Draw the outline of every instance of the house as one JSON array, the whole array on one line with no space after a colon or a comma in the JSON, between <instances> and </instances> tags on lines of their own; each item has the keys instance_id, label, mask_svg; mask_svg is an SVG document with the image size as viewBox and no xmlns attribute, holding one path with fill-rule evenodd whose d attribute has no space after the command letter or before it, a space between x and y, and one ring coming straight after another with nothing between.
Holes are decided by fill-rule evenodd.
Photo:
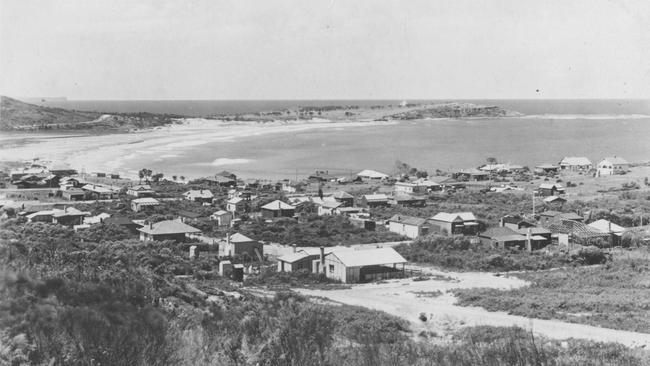
<instances>
[{"instance_id":1,"label":"house","mask_svg":"<svg viewBox=\"0 0 650 366\"><path fill-rule=\"evenodd\" d=\"M342 203L332 199L333 200L313 200L314 203L318 206L318 210L317 212L319 216L331 215L335 214L335 210L343 205Z\"/></svg>"},{"instance_id":2,"label":"house","mask_svg":"<svg viewBox=\"0 0 650 366\"><path fill-rule=\"evenodd\" d=\"M403 257L392 248L375 248L377 249L359 250L346 250L334 251L326 255L322 251L320 260L315 261L316 272L322 272L328 277L346 283L364 282L397 277L402 277L404 274L404 267L407 262Z\"/></svg>"},{"instance_id":3,"label":"house","mask_svg":"<svg viewBox=\"0 0 650 366\"><path fill-rule=\"evenodd\" d=\"M459 234L466 235L474 235L478 233L479 225L473 213L469 212L449 213L441 212L429 219L430 229L441 233L445 233L449 235L455 235Z\"/></svg>"},{"instance_id":4,"label":"house","mask_svg":"<svg viewBox=\"0 0 650 366\"><path fill-rule=\"evenodd\" d=\"M154 241L172 240L177 242L181 242L185 241L189 234L195 234L202 232L198 229L184 223L179 220L167 220L154 223L149 223L138 229L140 233L140 241Z\"/></svg>"},{"instance_id":5,"label":"house","mask_svg":"<svg viewBox=\"0 0 650 366\"><path fill-rule=\"evenodd\" d=\"M217 221L217 225L221 227L227 227L231 226L232 221L233 217L233 213L231 212L226 211L222 210L219 210L212 214L210 217L211 220Z\"/></svg>"},{"instance_id":6,"label":"house","mask_svg":"<svg viewBox=\"0 0 650 366\"><path fill-rule=\"evenodd\" d=\"M154 198L149 197L145 197L143 198L133 199L131 202L131 207L132 211L136 212L140 212L142 210L147 208L157 206L162 204L159 201Z\"/></svg>"},{"instance_id":7,"label":"house","mask_svg":"<svg viewBox=\"0 0 650 366\"><path fill-rule=\"evenodd\" d=\"M247 237L239 233L235 233L226 237L226 238L219 243L219 254L221 257L246 256L252 260L262 260L263 252L263 245L262 243Z\"/></svg>"},{"instance_id":8,"label":"house","mask_svg":"<svg viewBox=\"0 0 650 366\"><path fill-rule=\"evenodd\" d=\"M364 211L364 209L360 207L345 207L341 206L333 210L333 214L340 215L351 216L351 215L360 213Z\"/></svg>"},{"instance_id":9,"label":"house","mask_svg":"<svg viewBox=\"0 0 650 366\"><path fill-rule=\"evenodd\" d=\"M83 221L83 224L88 224L88 225L101 223L105 220L111 217L111 215L107 213L100 213L100 214L93 216L85 217Z\"/></svg>"},{"instance_id":10,"label":"house","mask_svg":"<svg viewBox=\"0 0 650 366\"><path fill-rule=\"evenodd\" d=\"M293 252L282 256L277 259L278 263L278 272L292 272L300 270L305 270L311 273L318 271L317 267L312 264L315 262L320 263L321 248L304 248L297 251L295 245L294 246ZM355 250L348 247L328 247L326 248L322 248L324 256L326 255L334 251Z\"/></svg>"},{"instance_id":11,"label":"house","mask_svg":"<svg viewBox=\"0 0 650 366\"><path fill-rule=\"evenodd\" d=\"M370 208L379 207L385 207L389 206L389 201L388 197L384 194L371 194L362 196L361 203L362 206Z\"/></svg>"},{"instance_id":12,"label":"house","mask_svg":"<svg viewBox=\"0 0 650 366\"><path fill-rule=\"evenodd\" d=\"M600 161L597 165L597 175L600 176L607 175L622 174L628 171L630 167L629 163L625 159L618 157L614 156L612 157L606 157Z\"/></svg>"},{"instance_id":13,"label":"house","mask_svg":"<svg viewBox=\"0 0 650 366\"><path fill-rule=\"evenodd\" d=\"M386 174L372 170L363 170L357 174L357 177L361 178L363 180L384 180L389 178L390 176Z\"/></svg>"},{"instance_id":14,"label":"house","mask_svg":"<svg viewBox=\"0 0 650 366\"><path fill-rule=\"evenodd\" d=\"M340 191L333 193L332 196L335 200L341 203L343 207L350 207L354 206L354 196L344 191Z\"/></svg>"},{"instance_id":15,"label":"house","mask_svg":"<svg viewBox=\"0 0 650 366\"><path fill-rule=\"evenodd\" d=\"M565 213L552 210L548 210L539 214L539 222L542 226L547 227L552 223L558 221L565 220L569 220L578 222L582 222L584 219L583 217L575 213L571 212Z\"/></svg>"},{"instance_id":16,"label":"house","mask_svg":"<svg viewBox=\"0 0 650 366\"><path fill-rule=\"evenodd\" d=\"M28 214L25 216L28 220L30 222L50 222L51 224L53 217L53 210L41 210L43 211L39 211Z\"/></svg>"},{"instance_id":17,"label":"house","mask_svg":"<svg viewBox=\"0 0 650 366\"><path fill-rule=\"evenodd\" d=\"M525 249L530 251L540 249L549 244L549 242L545 237L532 234L532 228L520 229L525 231L525 235L519 232L506 227L494 227L488 229L479 235L481 242L485 244L491 245L496 248L501 248L503 249L516 247L520 249Z\"/></svg>"},{"instance_id":18,"label":"house","mask_svg":"<svg viewBox=\"0 0 650 366\"><path fill-rule=\"evenodd\" d=\"M565 157L559 162L560 170L577 171L586 171L592 169L592 163L588 158L584 157Z\"/></svg>"},{"instance_id":19,"label":"house","mask_svg":"<svg viewBox=\"0 0 650 366\"><path fill-rule=\"evenodd\" d=\"M55 209L52 213L52 223L58 224L66 226L71 226L78 225L82 224L86 216L90 216L90 212L83 212L73 207L68 207L61 210Z\"/></svg>"},{"instance_id":20,"label":"house","mask_svg":"<svg viewBox=\"0 0 650 366\"><path fill-rule=\"evenodd\" d=\"M558 172L560 168L558 165L554 165L549 163L545 163L535 167L535 171L538 173L542 173L546 174L551 173L556 173Z\"/></svg>"},{"instance_id":21,"label":"house","mask_svg":"<svg viewBox=\"0 0 650 366\"><path fill-rule=\"evenodd\" d=\"M247 211L248 204L243 198L239 197L235 197L228 200L226 206L226 210L233 213L234 214L243 213Z\"/></svg>"},{"instance_id":22,"label":"house","mask_svg":"<svg viewBox=\"0 0 650 366\"><path fill-rule=\"evenodd\" d=\"M72 188L77 188L81 186L82 185L80 180L76 178L72 177L63 177L59 182L59 186L61 190L66 190Z\"/></svg>"},{"instance_id":23,"label":"house","mask_svg":"<svg viewBox=\"0 0 650 366\"><path fill-rule=\"evenodd\" d=\"M151 197L155 196L156 192L152 189L150 185L134 185L127 190L126 194L137 198L144 197Z\"/></svg>"},{"instance_id":24,"label":"house","mask_svg":"<svg viewBox=\"0 0 650 366\"><path fill-rule=\"evenodd\" d=\"M426 206L426 197L422 196L418 196L403 194L397 194L390 199L389 200L389 204L395 205L399 205L411 207L422 207Z\"/></svg>"},{"instance_id":25,"label":"house","mask_svg":"<svg viewBox=\"0 0 650 366\"><path fill-rule=\"evenodd\" d=\"M178 212L179 217L182 222L193 222L198 220L202 216L200 213L192 211L182 210Z\"/></svg>"},{"instance_id":26,"label":"house","mask_svg":"<svg viewBox=\"0 0 650 366\"><path fill-rule=\"evenodd\" d=\"M10 171L9 176L10 180L12 181L17 180L24 176L29 175L34 175L45 174L49 173L47 169L43 168L31 167L33 168L29 168L14 170Z\"/></svg>"},{"instance_id":27,"label":"house","mask_svg":"<svg viewBox=\"0 0 650 366\"><path fill-rule=\"evenodd\" d=\"M423 218L414 217L401 215L395 215L389 219L389 225L388 229L390 231L409 238L414 239L421 236L427 235L429 229L427 225L427 220Z\"/></svg>"},{"instance_id":28,"label":"house","mask_svg":"<svg viewBox=\"0 0 650 366\"><path fill-rule=\"evenodd\" d=\"M559 218L547 224L546 228L551 231L555 235L564 235L568 237L568 242L583 245L612 245L612 236L597 229L589 226L581 222L573 220L568 220Z\"/></svg>"},{"instance_id":29,"label":"house","mask_svg":"<svg viewBox=\"0 0 650 366\"><path fill-rule=\"evenodd\" d=\"M60 177L64 177L78 174L76 170L68 166L58 165L59 166L55 166L48 168L49 172L56 175Z\"/></svg>"},{"instance_id":30,"label":"house","mask_svg":"<svg viewBox=\"0 0 650 366\"><path fill-rule=\"evenodd\" d=\"M404 194L408 195L413 194L423 194L427 193L428 187L422 184L413 182L396 182L394 185L394 191L396 195L400 194Z\"/></svg>"},{"instance_id":31,"label":"house","mask_svg":"<svg viewBox=\"0 0 650 366\"><path fill-rule=\"evenodd\" d=\"M538 194L543 197L554 196L558 195L565 194L565 189L560 184L556 183L541 183L538 189Z\"/></svg>"},{"instance_id":32,"label":"house","mask_svg":"<svg viewBox=\"0 0 650 366\"><path fill-rule=\"evenodd\" d=\"M544 204L550 205L553 206L562 206L567 200L561 197L557 196L549 196L543 199Z\"/></svg>"},{"instance_id":33,"label":"house","mask_svg":"<svg viewBox=\"0 0 650 366\"><path fill-rule=\"evenodd\" d=\"M261 207L262 218L269 219L284 217L293 217L295 214L295 207L279 200L276 200Z\"/></svg>"},{"instance_id":34,"label":"house","mask_svg":"<svg viewBox=\"0 0 650 366\"><path fill-rule=\"evenodd\" d=\"M529 234L533 236L534 240L534 244L533 249L538 249L546 246L552 244L552 232L546 228L540 227L530 227L526 228L522 228L514 231L522 235L527 235Z\"/></svg>"},{"instance_id":35,"label":"house","mask_svg":"<svg viewBox=\"0 0 650 366\"><path fill-rule=\"evenodd\" d=\"M623 234L627 231L627 229L604 219L601 219L586 225L592 228L603 233L609 234L611 237L611 241L612 245L620 245Z\"/></svg>"},{"instance_id":36,"label":"house","mask_svg":"<svg viewBox=\"0 0 650 366\"><path fill-rule=\"evenodd\" d=\"M309 175L308 180L318 182L330 182L335 181L338 177L335 175L330 175L328 171L322 171L318 170L313 174Z\"/></svg>"},{"instance_id":37,"label":"house","mask_svg":"<svg viewBox=\"0 0 650 366\"><path fill-rule=\"evenodd\" d=\"M500 220L500 227L506 227L514 230L518 230L523 228L534 227L535 223L531 220L527 220L520 215L504 215Z\"/></svg>"},{"instance_id":38,"label":"house","mask_svg":"<svg viewBox=\"0 0 650 366\"><path fill-rule=\"evenodd\" d=\"M63 198L70 201L79 201L84 200L86 196L86 192L83 190L79 188L71 188L61 192L62 198Z\"/></svg>"},{"instance_id":39,"label":"house","mask_svg":"<svg viewBox=\"0 0 650 366\"><path fill-rule=\"evenodd\" d=\"M376 222L368 217L353 215L355 216L350 216L349 219L350 224L356 227L369 231L375 231L376 227Z\"/></svg>"},{"instance_id":40,"label":"house","mask_svg":"<svg viewBox=\"0 0 650 366\"><path fill-rule=\"evenodd\" d=\"M227 177L219 175L215 175L217 176L205 178L205 180L208 184L212 186L229 187L234 187L238 184L235 178Z\"/></svg>"},{"instance_id":41,"label":"house","mask_svg":"<svg viewBox=\"0 0 650 366\"><path fill-rule=\"evenodd\" d=\"M456 178L462 181L482 181L489 180L490 176L490 173L476 169L468 169L466 170L460 170L454 174L455 178Z\"/></svg>"},{"instance_id":42,"label":"house","mask_svg":"<svg viewBox=\"0 0 650 366\"><path fill-rule=\"evenodd\" d=\"M91 184L85 184L82 188L86 193L88 198L92 199L101 200L105 200L112 199L114 194L113 190L99 185Z\"/></svg>"},{"instance_id":43,"label":"house","mask_svg":"<svg viewBox=\"0 0 650 366\"><path fill-rule=\"evenodd\" d=\"M202 190L191 190L187 192L186 191L183 195L187 200L195 202L204 203L211 203L214 197L213 193L209 190L205 190L201 189Z\"/></svg>"}]
</instances>

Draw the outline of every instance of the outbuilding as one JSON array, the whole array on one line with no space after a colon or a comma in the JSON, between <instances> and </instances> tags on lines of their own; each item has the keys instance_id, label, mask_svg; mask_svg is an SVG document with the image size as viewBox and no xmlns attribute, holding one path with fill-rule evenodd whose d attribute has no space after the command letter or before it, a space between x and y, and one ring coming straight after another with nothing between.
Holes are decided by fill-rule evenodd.
<instances>
[{"instance_id":1,"label":"outbuilding","mask_svg":"<svg viewBox=\"0 0 650 366\"><path fill-rule=\"evenodd\" d=\"M321 268L327 277L338 280L344 283L353 283L400 277L404 276L404 268L407 261L396 251L392 248L375 248L377 249L359 250L351 250L335 251L323 256Z\"/></svg>"},{"instance_id":2,"label":"outbuilding","mask_svg":"<svg viewBox=\"0 0 650 366\"><path fill-rule=\"evenodd\" d=\"M389 231L396 233L400 235L405 236L412 239L428 234L429 229L427 225L427 220L423 218L414 217L401 215L394 215L389 221Z\"/></svg>"}]
</instances>

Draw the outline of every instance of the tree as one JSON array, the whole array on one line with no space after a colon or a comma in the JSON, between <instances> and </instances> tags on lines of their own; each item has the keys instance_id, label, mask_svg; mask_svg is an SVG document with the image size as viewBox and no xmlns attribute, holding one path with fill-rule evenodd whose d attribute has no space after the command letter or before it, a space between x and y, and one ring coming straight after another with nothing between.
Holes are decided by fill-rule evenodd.
<instances>
[{"instance_id":1,"label":"tree","mask_svg":"<svg viewBox=\"0 0 650 366\"><path fill-rule=\"evenodd\" d=\"M185 176L182 176L181 174L180 179L180 180L184 182L185 180Z\"/></svg>"},{"instance_id":2,"label":"tree","mask_svg":"<svg viewBox=\"0 0 650 366\"><path fill-rule=\"evenodd\" d=\"M487 159L486 157L486 162L491 165L497 164L498 162L498 160L494 157L488 157Z\"/></svg>"},{"instance_id":3,"label":"tree","mask_svg":"<svg viewBox=\"0 0 650 366\"><path fill-rule=\"evenodd\" d=\"M177 180L177 176L175 175L172 176L173 181L176 181Z\"/></svg>"}]
</instances>

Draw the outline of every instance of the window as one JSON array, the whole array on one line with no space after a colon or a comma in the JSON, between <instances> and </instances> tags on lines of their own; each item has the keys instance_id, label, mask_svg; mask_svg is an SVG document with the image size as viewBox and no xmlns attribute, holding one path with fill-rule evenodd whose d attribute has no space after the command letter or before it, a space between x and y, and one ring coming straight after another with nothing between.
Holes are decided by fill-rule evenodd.
<instances>
[{"instance_id":1,"label":"window","mask_svg":"<svg viewBox=\"0 0 650 366\"><path fill-rule=\"evenodd\" d=\"M334 270L334 265L330 264L329 267L329 272L333 272Z\"/></svg>"}]
</instances>

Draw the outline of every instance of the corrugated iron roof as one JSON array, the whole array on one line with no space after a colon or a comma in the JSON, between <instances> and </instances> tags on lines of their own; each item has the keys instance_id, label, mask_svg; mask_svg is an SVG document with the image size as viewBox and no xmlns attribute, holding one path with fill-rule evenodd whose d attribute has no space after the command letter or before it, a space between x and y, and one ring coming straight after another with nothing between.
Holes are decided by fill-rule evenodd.
<instances>
[{"instance_id":1,"label":"corrugated iron roof","mask_svg":"<svg viewBox=\"0 0 650 366\"><path fill-rule=\"evenodd\" d=\"M358 250L335 251L327 255L330 256L334 256L340 260L346 267L355 267L392 264L403 263L407 263L407 260L402 257L399 253L392 248L376 248L378 249Z\"/></svg>"},{"instance_id":2,"label":"corrugated iron roof","mask_svg":"<svg viewBox=\"0 0 650 366\"><path fill-rule=\"evenodd\" d=\"M275 200L275 201L269 203L261 207L262 209L275 210L288 210L295 209L295 207L284 202L279 200Z\"/></svg>"},{"instance_id":3,"label":"corrugated iron roof","mask_svg":"<svg viewBox=\"0 0 650 366\"><path fill-rule=\"evenodd\" d=\"M155 223L150 226L146 225L138 229L139 231L153 235L171 234L192 233L198 233L202 231L191 226L176 220L166 220Z\"/></svg>"}]
</instances>

